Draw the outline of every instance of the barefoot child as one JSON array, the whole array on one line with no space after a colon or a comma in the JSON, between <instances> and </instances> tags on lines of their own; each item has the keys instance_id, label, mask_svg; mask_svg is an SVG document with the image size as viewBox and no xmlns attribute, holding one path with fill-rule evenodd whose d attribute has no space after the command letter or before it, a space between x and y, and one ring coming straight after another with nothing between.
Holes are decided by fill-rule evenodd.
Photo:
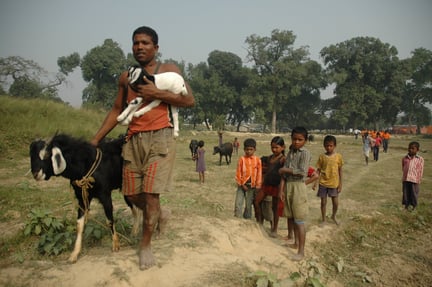
<instances>
[{"instance_id":1,"label":"barefoot child","mask_svg":"<svg viewBox=\"0 0 432 287\"><path fill-rule=\"evenodd\" d=\"M281 177L281 181L279 191L279 198L285 203L284 210L284 215L286 215L291 225L294 224L294 235L296 239L297 245L292 245L289 247L298 248L297 254L291 259L298 262L304 258L304 251L306 235L305 221L308 213L308 205L307 188L304 182L310 165L311 155L310 153L304 146L308 137L308 133L306 129L302 127L297 127L292 130L291 137L292 144L286 159L284 167L279 170Z\"/></svg>"},{"instance_id":2,"label":"barefoot child","mask_svg":"<svg viewBox=\"0 0 432 287\"><path fill-rule=\"evenodd\" d=\"M305 185L307 186L312 183L314 183L312 187L313 190L317 189L316 188L316 182L319 178L319 176L315 169L313 167L309 167L308 169L308 173L307 178L305 181ZM289 241L294 240L294 246L298 246L297 238L294 237L294 227L287 218L287 227L288 233L287 237L283 238ZM283 212L284 206L283 202L279 201L279 216L281 217L283 216Z\"/></svg>"},{"instance_id":3,"label":"barefoot child","mask_svg":"<svg viewBox=\"0 0 432 287\"><path fill-rule=\"evenodd\" d=\"M417 154L420 146L418 142L410 142L408 148L408 154L402 158L402 167L403 175L402 179L403 183L403 194L402 203L408 211L410 205L413 211L417 205L418 195L420 190L419 186L423 175L424 163L424 159Z\"/></svg>"},{"instance_id":4,"label":"barefoot child","mask_svg":"<svg viewBox=\"0 0 432 287\"><path fill-rule=\"evenodd\" d=\"M272 205L273 217L270 236L273 237L277 237L277 230L279 218L278 210L278 206L279 198L278 196L280 180L279 169L283 166L285 159L284 152L285 146L283 138L279 136L275 136L271 141L270 145L272 153L273 154L266 158L266 164L263 164L263 185L261 189L257 194L255 198L254 204L256 213L256 219L261 225L264 221L261 208L261 203L267 195L272 197Z\"/></svg>"},{"instance_id":5,"label":"barefoot child","mask_svg":"<svg viewBox=\"0 0 432 287\"><path fill-rule=\"evenodd\" d=\"M344 163L341 154L335 152L336 144L336 138L331 135L327 135L324 139L323 145L326 152L320 155L317 164L317 171L320 176L317 196L321 198L321 209L322 221L320 227L326 223L326 211L327 197L331 197L332 201L332 213L331 218L337 225L336 215L338 208L338 196L342 189L342 167Z\"/></svg>"},{"instance_id":6,"label":"barefoot child","mask_svg":"<svg viewBox=\"0 0 432 287\"><path fill-rule=\"evenodd\" d=\"M204 145L204 141L200 140L198 143L198 146L196 156L196 170L199 174L199 179L201 184L203 184L204 183L206 167L205 162L205 156L204 158L205 152Z\"/></svg>"},{"instance_id":7,"label":"barefoot child","mask_svg":"<svg viewBox=\"0 0 432 287\"><path fill-rule=\"evenodd\" d=\"M252 208L255 192L261 188L262 182L262 166L260 158L254 155L256 148L256 141L251 138L244 140L244 155L239 158L237 166L235 180L236 178L237 188L235 203L234 215L237 217L242 217L248 219L250 219L252 215ZM242 212L244 201L245 203L245 207L244 212Z\"/></svg>"}]
</instances>

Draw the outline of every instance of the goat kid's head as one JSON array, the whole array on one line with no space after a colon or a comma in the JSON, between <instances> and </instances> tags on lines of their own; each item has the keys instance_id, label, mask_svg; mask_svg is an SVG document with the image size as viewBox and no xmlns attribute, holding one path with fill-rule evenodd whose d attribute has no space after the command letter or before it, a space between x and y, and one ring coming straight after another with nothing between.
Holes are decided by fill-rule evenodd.
<instances>
[{"instance_id":1,"label":"goat kid's head","mask_svg":"<svg viewBox=\"0 0 432 287\"><path fill-rule=\"evenodd\" d=\"M47 143L42 140L38 140L31 143L30 148L31 170L33 176L37 181L44 180L49 180L50 177L54 175L56 176L61 174L66 168L66 162L63 156L62 152L60 148Z\"/></svg>"},{"instance_id":2,"label":"goat kid's head","mask_svg":"<svg viewBox=\"0 0 432 287\"><path fill-rule=\"evenodd\" d=\"M155 79L153 75L148 74L146 70L138 66L133 66L128 69L128 79L129 85L133 88L131 89L136 89L136 85L145 85L146 83L143 78L145 77L154 83Z\"/></svg>"}]
</instances>

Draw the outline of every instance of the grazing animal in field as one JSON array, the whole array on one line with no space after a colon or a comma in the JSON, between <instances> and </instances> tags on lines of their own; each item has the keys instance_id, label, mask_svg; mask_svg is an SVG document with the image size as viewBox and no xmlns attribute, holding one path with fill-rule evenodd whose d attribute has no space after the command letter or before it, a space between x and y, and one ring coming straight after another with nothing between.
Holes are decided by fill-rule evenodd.
<instances>
[{"instance_id":1,"label":"grazing animal in field","mask_svg":"<svg viewBox=\"0 0 432 287\"><path fill-rule=\"evenodd\" d=\"M198 141L193 139L190 143L189 146L191 153L191 155L192 159L196 159L197 155L198 143Z\"/></svg>"},{"instance_id":2,"label":"grazing animal in field","mask_svg":"<svg viewBox=\"0 0 432 287\"><path fill-rule=\"evenodd\" d=\"M188 93L183 77L175 72L168 72L152 75L148 74L146 70L138 66L129 67L128 74L129 85L133 90L136 85L145 85L144 77L153 82L158 89L169 91L176 94L187 95ZM117 121L122 125L127 125L132 121L132 117L139 117L160 104L162 100L154 100L143 108L139 109L142 105L143 97L137 97L129 102L127 108L117 117ZM174 131L174 135L176 138L179 134L178 108L174 106L170 106L173 119Z\"/></svg>"},{"instance_id":3,"label":"grazing animal in field","mask_svg":"<svg viewBox=\"0 0 432 287\"><path fill-rule=\"evenodd\" d=\"M123 160L121 156L121 151L124 139L122 138L110 141L104 141L99 144L98 148L83 140L73 138L67 135L61 134L55 136L48 142L41 140L33 141L30 146L31 170L33 176L37 181L48 180L53 176L62 176L69 179L78 201L77 237L73 251L68 259L72 263L76 262L79 254L81 250L84 227L90 204L93 198L97 198L102 205L110 227L112 236L112 251L118 251L120 246L119 239L115 229L113 215L113 208L111 196L111 191L120 188L122 183L122 168ZM137 234L138 227L138 212L125 197L126 202L131 209L135 217L134 229Z\"/></svg>"},{"instance_id":4,"label":"grazing animal in field","mask_svg":"<svg viewBox=\"0 0 432 287\"><path fill-rule=\"evenodd\" d=\"M308 141L311 142L315 141L314 140L314 135L310 134L308 137Z\"/></svg>"},{"instance_id":5,"label":"grazing animal in field","mask_svg":"<svg viewBox=\"0 0 432 287\"><path fill-rule=\"evenodd\" d=\"M214 149L213 155L217 154L218 152L220 155L220 164L221 166L222 158L224 155L228 166L231 162L231 159L233 151L233 145L230 141L219 146L215 146Z\"/></svg>"}]
</instances>

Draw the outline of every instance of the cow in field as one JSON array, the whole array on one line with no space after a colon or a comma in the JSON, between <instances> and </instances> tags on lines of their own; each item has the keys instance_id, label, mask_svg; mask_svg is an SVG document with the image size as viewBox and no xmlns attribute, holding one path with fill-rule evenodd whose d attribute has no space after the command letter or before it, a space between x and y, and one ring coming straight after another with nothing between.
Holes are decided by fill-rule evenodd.
<instances>
[{"instance_id":1,"label":"cow in field","mask_svg":"<svg viewBox=\"0 0 432 287\"><path fill-rule=\"evenodd\" d=\"M198 140L192 139L189 145L189 146L191 153L192 160L193 159L195 159L197 155L198 144Z\"/></svg>"},{"instance_id":2,"label":"cow in field","mask_svg":"<svg viewBox=\"0 0 432 287\"><path fill-rule=\"evenodd\" d=\"M219 153L220 157L220 164L221 166L222 158L224 155L228 166L231 162L231 159L233 151L233 145L230 141L219 146L215 146L214 149L213 155Z\"/></svg>"}]
</instances>

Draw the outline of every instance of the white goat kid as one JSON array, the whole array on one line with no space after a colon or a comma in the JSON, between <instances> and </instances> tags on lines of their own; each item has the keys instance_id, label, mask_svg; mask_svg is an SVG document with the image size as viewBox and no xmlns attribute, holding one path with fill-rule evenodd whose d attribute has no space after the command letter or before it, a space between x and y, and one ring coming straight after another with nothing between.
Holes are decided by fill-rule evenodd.
<instances>
[{"instance_id":1,"label":"white goat kid","mask_svg":"<svg viewBox=\"0 0 432 287\"><path fill-rule=\"evenodd\" d=\"M153 75L149 75L145 70L140 67L135 66L128 69L128 80L131 87L138 84L145 84L144 77L153 82L158 89L162 90L166 90L176 94L187 95L186 85L182 76L174 72L167 72ZM133 117L139 117L160 104L161 100L154 100L143 108L139 109L142 105L143 97L137 97L129 102L127 108L117 117L117 121L122 125L127 125L131 122ZM172 105L171 107L174 129L174 135L176 138L179 134L178 108Z\"/></svg>"}]
</instances>

